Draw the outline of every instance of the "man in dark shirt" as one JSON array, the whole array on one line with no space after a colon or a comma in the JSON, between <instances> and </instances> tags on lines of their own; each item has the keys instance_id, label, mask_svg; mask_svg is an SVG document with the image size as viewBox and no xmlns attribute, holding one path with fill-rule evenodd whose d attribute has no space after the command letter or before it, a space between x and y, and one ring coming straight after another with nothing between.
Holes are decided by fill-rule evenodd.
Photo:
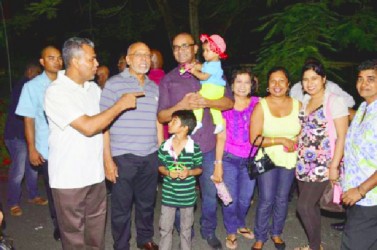
<instances>
[{"instance_id":1,"label":"man in dark shirt","mask_svg":"<svg viewBox=\"0 0 377 250\"><path fill-rule=\"evenodd\" d=\"M32 200L39 197L37 182L38 172L31 167L29 162L26 143L25 139L23 118L15 114L15 110L17 106L21 91L25 83L41 73L41 67L36 63L28 63L25 69L24 76L14 85L8 111L4 134L4 140L10 154L12 162L9 172L8 181L7 201L12 216L18 216L22 215L22 210L20 206L21 190L21 182L25 175L29 199Z\"/></svg>"},{"instance_id":2,"label":"man in dark shirt","mask_svg":"<svg viewBox=\"0 0 377 250\"><path fill-rule=\"evenodd\" d=\"M201 234L212 249L222 249L222 244L216 236L215 232L217 224L217 218L216 214L217 204L216 189L214 184L210 178L214 170L216 135L213 134L214 126L208 108L213 108L221 110L226 110L233 107L232 95L229 88L226 89L225 97L217 100L209 100L202 97L197 93L201 87L199 80L189 73L185 71L185 65L190 64L195 62L195 55L198 50L198 45L196 45L192 35L187 33L180 33L173 40L173 53L176 60L179 65L167 74L161 81L159 87L160 97L159 95L158 117L159 123L168 123L172 118L172 112L183 109L190 110L204 108L203 124L203 128L196 133L192 137L200 147L203 153L203 170L202 174L199 178L202 201Z\"/></svg>"}]
</instances>

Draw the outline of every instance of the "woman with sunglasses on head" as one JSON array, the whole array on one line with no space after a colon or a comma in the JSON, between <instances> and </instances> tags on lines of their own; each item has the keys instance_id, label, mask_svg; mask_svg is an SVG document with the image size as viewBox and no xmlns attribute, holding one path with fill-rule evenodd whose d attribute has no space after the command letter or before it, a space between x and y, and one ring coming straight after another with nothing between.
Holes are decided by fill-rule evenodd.
<instances>
[{"instance_id":1,"label":"woman with sunglasses on head","mask_svg":"<svg viewBox=\"0 0 377 250\"><path fill-rule=\"evenodd\" d=\"M300 103L296 100L288 96L289 88L290 84L288 71L282 67L275 67L268 72L268 87L267 91L269 95L261 100L255 108L251 118L250 135L250 141L254 142L254 146L260 145L264 148L266 153L271 159L277 167L262 174L257 177L257 181L259 193L254 232L256 241L252 247L253 250L262 249L264 244L268 239L268 235L270 235L276 249L285 249L285 243L281 237L285 223L288 209L288 197L291 185L294 178L294 169L297 159L297 155L295 151L296 138L300 131L300 126L298 118L298 114L300 107ZM260 159L264 153L260 149L255 160Z\"/></svg>"},{"instance_id":2,"label":"woman with sunglasses on head","mask_svg":"<svg viewBox=\"0 0 377 250\"><path fill-rule=\"evenodd\" d=\"M321 221L319 201L326 187L330 181L334 183L338 180L339 174L339 166L341 162L343 154L345 138L348 126L348 117L349 113L344 98L340 97L326 89L326 74L323 66L319 61L313 60L304 65L302 69L302 84L306 94L303 100L303 105L299 113L299 117L302 128L298 142L298 160L296 170L296 176L298 180L299 192L299 197L297 203L297 210L306 232L309 241L309 245L302 247L295 248L295 250L316 250L323 249L321 245Z\"/></svg>"}]
</instances>

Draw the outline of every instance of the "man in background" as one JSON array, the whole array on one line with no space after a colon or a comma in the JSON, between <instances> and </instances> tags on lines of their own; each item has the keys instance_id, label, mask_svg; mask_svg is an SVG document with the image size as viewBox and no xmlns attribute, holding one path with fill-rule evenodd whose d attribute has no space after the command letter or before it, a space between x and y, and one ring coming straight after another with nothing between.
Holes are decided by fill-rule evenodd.
<instances>
[{"instance_id":1,"label":"man in background","mask_svg":"<svg viewBox=\"0 0 377 250\"><path fill-rule=\"evenodd\" d=\"M10 214L13 216L21 216L23 212L20 205L21 191L21 184L24 177L30 201L35 200L43 201L39 204L47 205L47 200L46 200L40 196L37 185L38 171L32 168L29 162L24 130L24 125L23 118L15 114L15 112L21 93L21 91L25 83L29 81L41 73L41 69L40 65L34 62L32 62L27 64L22 78L14 85L7 114L4 133L4 139L11 158L11 164L8 175L7 202L10 209Z\"/></svg>"},{"instance_id":2,"label":"man in background","mask_svg":"<svg viewBox=\"0 0 377 250\"><path fill-rule=\"evenodd\" d=\"M102 89L104 88L105 84L109 77L110 73L109 68L107 66L103 65L97 68L96 77L97 83L100 87Z\"/></svg>"},{"instance_id":3,"label":"man in background","mask_svg":"<svg viewBox=\"0 0 377 250\"><path fill-rule=\"evenodd\" d=\"M22 90L19 102L16 110L16 114L24 117L25 133L30 163L35 167L40 168L43 174L50 213L53 222L54 228L53 236L55 240L59 240L60 236L53 199L49 183L48 162L48 141L49 129L43 106L43 103L45 92L50 83L57 78L58 71L62 69L63 64L61 54L59 50L52 46L46 46L41 53L40 63L44 69L43 73L33 79L25 84ZM34 199L31 203L38 204L42 204L46 202L39 199Z\"/></svg>"}]
</instances>

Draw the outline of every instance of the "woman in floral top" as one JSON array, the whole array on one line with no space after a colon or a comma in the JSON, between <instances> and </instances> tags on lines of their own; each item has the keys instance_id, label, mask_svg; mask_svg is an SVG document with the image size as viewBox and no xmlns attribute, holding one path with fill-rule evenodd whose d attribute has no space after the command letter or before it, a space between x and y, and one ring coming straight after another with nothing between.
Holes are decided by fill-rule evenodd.
<instances>
[{"instance_id":1,"label":"woman in floral top","mask_svg":"<svg viewBox=\"0 0 377 250\"><path fill-rule=\"evenodd\" d=\"M317 61L310 61L303 66L302 73L302 83L306 94L303 101L302 109L300 110L299 117L302 129L299 137L298 148L298 159L296 171L300 193L297 204L297 210L302 220L309 241L309 245L303 247L295 248L295 250L314 250L323 249L320 245L321 241L321 229L319 201L329 181L334 182L338 180L339 174L339 167L343 155L344 143L348 125L348 109L343 98L332 93L326 89L326 75L322 64Z\"/></svg>"}]
</instances>

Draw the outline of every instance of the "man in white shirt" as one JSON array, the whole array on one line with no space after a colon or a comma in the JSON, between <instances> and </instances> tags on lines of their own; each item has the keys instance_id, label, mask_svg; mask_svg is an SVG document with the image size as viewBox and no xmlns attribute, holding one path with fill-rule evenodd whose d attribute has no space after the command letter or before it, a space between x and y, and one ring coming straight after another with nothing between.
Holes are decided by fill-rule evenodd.
<instances>
[{"instance_id":1,"label":"man in white shirt","mask_svg":"<svg viewBox=\"0 0 377 250\"><path fill-rule=\"evenodd\" d=\"M48 118L50 131L49 140L49 176L60 230L63 249L105 249L104 236L106 213L106 192L104 180L103 153L103 136L102 131L110 124L112 120L125 110L136 107L136 97L143 93L131 93L123 95L115 104L108 109L100 113L99 103L101 90L93 81L98 65L93 43L89 39L73 37L67 40L63 47L63 57L66 68L65 73L59 72L58 78L47 89L45 97L45 110Z\"/></svg>"}]
</instances>

